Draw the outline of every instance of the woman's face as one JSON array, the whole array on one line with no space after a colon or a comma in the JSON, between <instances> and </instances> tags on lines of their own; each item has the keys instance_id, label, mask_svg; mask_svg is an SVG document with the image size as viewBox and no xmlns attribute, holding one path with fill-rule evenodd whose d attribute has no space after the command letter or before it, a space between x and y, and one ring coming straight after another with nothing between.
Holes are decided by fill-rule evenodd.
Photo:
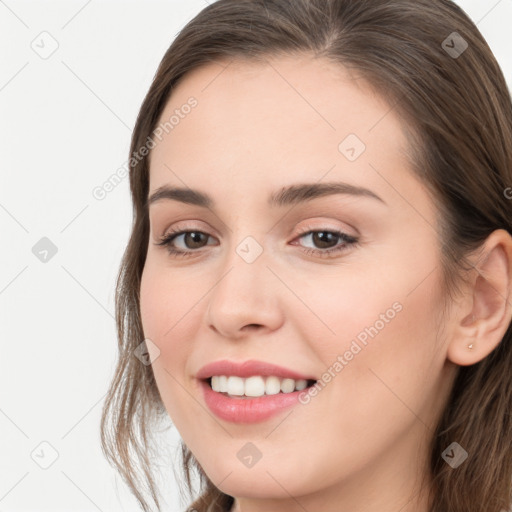
<instances>
[{"instance_id":1,"label":"woman's face","mask_svg":"<svg viewBox=\"0 0 512 512\"><path fill-rule=\"evenodd\" d=\"M281 510L322 510L330 502L360 510L375 502L383 510L405 503L426 460L426 443L452 383L454 367L445 360L449 334L438 333L442 301L440 247L435 227L436 210L425 188L413 175L405 153L408 142L393 108L369 90L365 82L338 65L306 57L276 58L265 63L211 63L187 75L175 89L160 120L167 128L158 130L151 156L149 197L161 188L192 190L209 197L209 204L199 204L198 195L162 195L150 204L150 236L140 295L144 335L153 342L153 369L158 388L170 418L210 479L224 492L237 497L245 510L261 510L249 504L279 505ZM319 381L313 388L257 398L231 397L209 389L202 378L214 375L236 376L236 369L200 370L206 365L220 360L241 363L249 360L278 365L299 376ZM257 390L268 381L281 383L279 370L246 367L245 377L261 375L262 379L230 379L230 393ZM172 230L192 232L175 236L168 246L156 244ZM293 188L307 185L312 188L295 193ZM169 248L185 254L171 255Z\"/></svg>"}]
</instances>

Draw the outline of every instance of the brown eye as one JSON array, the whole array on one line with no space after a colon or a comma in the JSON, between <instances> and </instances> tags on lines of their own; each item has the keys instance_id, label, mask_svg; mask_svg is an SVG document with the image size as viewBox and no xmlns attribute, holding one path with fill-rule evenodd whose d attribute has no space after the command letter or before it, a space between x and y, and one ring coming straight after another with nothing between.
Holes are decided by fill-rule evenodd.
<instances>
[{"instance_id":1,"label":"brown eye","mask_svg":"<svg viewBox=\"0 0 512 512\"><path fill-rule=\"evenodd\" d=\"M358 238L352 236L342 232L333 230L313 230L309 228L309 231L304 232L298 239L302 239L303 243L299 243L305 253L311 255L316 255L322 257L334 256L346 250L352 246L356 246L359 240Z\"/></svg>"},{"instance_id":2,"label":"brown eye","mask_svg":"<svg viewBox=\"0 0 512 512\"><path fill-rule=\"evenodd\" d=\"M184 230L180 231L172 231L161 238L161 242L157 243L156 245L166 246L169 253L174 256L188 256L201 251L195 251L208 245L208 240L213 238L209 235L200 231Z\"/></svg>"},{"instance_id":3,"label":"brown eye","mask_svg":"<svg viewBox=\"0 0 512 512\"><path fill-rule=\"evenodd\" d=\"M208 239L208 235L204 233L200 232L188 231L190 232L186 232L178 236L184 236L183 240L187 249L195 249L200 248L205 245Z\"/></svg>"},{"instance_id":4,"label":"brown eye","mask_svg":"<svg viewBox=\"0 0 512 512\"><path fill-rule=\"evenodd\" d=\"M339 237L339 236L332 232L324 231L317 231L312 234L312 240L316 247L321 248L329 248L335 246Z\"/></svg>"}]
</instances>

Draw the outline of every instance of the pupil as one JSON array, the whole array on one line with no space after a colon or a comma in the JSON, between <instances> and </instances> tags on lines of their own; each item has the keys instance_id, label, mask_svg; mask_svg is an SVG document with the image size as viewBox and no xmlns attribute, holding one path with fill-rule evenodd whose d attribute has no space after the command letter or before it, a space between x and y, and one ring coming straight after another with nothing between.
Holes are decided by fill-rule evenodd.
<instances>
[{"instance_id":1,"label":"pupil","mask_svg":"<svg viewBox=\"0 0 512 512\"><path fill-rule=\"evenodd\" d=\"M195 248L197 247L193 244L197 242L199 247L201 246L201 239L204 235L203 233L197 232L191 232L185 234L185 241L186 245L190 248ZM189 244L188 241L192 240L192 244Z\"/></svg>"},{"instance_id":2,"label":"pupil","mask_svg":"<svg viewBox=\"0 0 512 512\"><path fill-rule=\"evenodd\" d=\"M316 245L322 248L323 248L327 247L325 245L327 242L327 246L329 246L329 242L335 242L337 237L338 236L333 233L327 232L317 232L313 233L313 240L315 244Z\"/></svg>"}]
</instances>

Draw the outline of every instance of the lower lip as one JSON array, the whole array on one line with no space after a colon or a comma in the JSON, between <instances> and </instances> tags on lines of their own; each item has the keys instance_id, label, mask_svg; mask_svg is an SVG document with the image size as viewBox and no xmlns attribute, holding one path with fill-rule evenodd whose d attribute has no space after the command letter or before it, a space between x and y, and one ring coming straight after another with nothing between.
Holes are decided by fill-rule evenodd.
<instances>
[{"instance_id":1,"label":"lower lip","mask_svg":"<svg viewBox=\"0 0 512 512\"><path fill-rule=\"evenodd\" d=\"M261 397L251 398L230 398L229 396L216 392L210 387L209 383L201 380L200 384L203 390L203 395L206 403L210 410L218 417L224 420L237 423L255 423L264 421L284 410L293 406L299 403L299 394L303 391L295 391L291 393L280 393L273 395L265 395Z\"/></svg>"}]
</instances>

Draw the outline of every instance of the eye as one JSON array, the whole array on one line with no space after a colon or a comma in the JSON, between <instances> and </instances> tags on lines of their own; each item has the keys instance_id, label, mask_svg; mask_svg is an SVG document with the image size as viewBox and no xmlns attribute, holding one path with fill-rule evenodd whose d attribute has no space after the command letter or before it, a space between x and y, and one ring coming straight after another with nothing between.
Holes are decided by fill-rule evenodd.
<instances>
[{"instance_id":1,"label":"eye","mask_svg":"<svg viewBox=\"0 0 512 512\"><path fill-rule=\"evenodd\" d=\"M340 231L325 229L317 229L305 228L309 230L303 233L297 238L307 240L316 247L305 247L301 244L299 244L303 252L309 255L317 255L321 257L329 257L334 254L347 250L351 246L357 245L359 239ZM160 242L154 245L165 246L172 257L187 257L199 252L198 250L208 245L217 245L208 243L209 238L214 238L206 233L196 230L172 230L162 237ZM181 244L182 247L175 246Z\"/></svg>"},{"instance_id":2,"label":"eye","mask_svg":"<svg viewBox=\"0 0 512 512\"><path fill-rule=\"evenodd\" d=\"M187 256L208 244L203 242L207 242L210 235L200 231L194 230L172 230L161 238L161 242L157 243L158 246L166 246L169 253L174 256ZM177 248L173 245L176 241L180 241L185 246L181 248Z\"/></svg>"},{"instance_id":3,"label":"eye","mask_svg":"<svg viewBox=\"0 0 512 512\"><path fill-rule=\"evenodd\" d=\"M304 252L308 254L319 255L324 257L347 250L351 246L358 244L359 239L340 231L334 230L314 230L310 228L305 228L310 230L297 237L299 239L303 239L308 241L313 244L314 248L305 248Z\"/></svg>"}]
</instances>

